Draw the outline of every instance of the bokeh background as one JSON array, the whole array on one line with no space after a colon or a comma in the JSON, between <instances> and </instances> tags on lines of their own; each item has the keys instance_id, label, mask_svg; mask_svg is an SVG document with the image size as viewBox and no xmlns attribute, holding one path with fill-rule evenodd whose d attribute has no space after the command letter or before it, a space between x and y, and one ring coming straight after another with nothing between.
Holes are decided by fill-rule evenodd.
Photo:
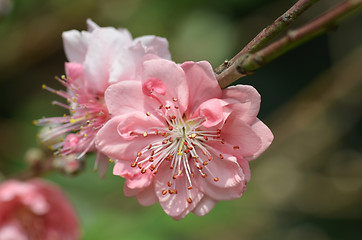
<instances>
[{"instance_id":1,"label":"bokeh background","mask_svg":"<svg viewBox=\"0 0 362 240\"><path fill-rule=\"evenodd\" d=\"M253 85L263 96L259 117L274 131L275 139L270 148L258 159L251 163L252 178L247 191L241 199L220 203L207 215L201 218L191 214L181 221L175 221L165 214L158 204L148 207L141 207L135 198L126 198L122 192L123 180L111 174L110 168L104 181L92 170L95 156L88 156L85 170L76 176L70 177L55 172L45 177L59 184L65 191L77 210L82 224L84 240L143 239L222 239L265 240L269 239L312 240L362 239L362 70L362 14L355 14L330 32L307 43L292 51L237 83ZM63 65L66 60L62 47L61 32L72 29L84 30L86 18L90 18L100 25L128 28L134 37L149 34L166 37L169 41L171 53L175 62L207 60L215 67L233 56L260 31L289 8L296 1L282 0L190 0L176 1L154 0L28 0L0 0L0 179L10 177L17 172L27 168L24 157L28 149L37 147L36 135L39 128L32 125L32 120L47 116L63 115L63 110L50 104L57 96L41 90L41 85L46 84L55 88L61 87L53 78L64 73ZM295 28L311 20L338 2L334 0L321 0L299 18L291 27Z\"/></svg>"}]
</instances>

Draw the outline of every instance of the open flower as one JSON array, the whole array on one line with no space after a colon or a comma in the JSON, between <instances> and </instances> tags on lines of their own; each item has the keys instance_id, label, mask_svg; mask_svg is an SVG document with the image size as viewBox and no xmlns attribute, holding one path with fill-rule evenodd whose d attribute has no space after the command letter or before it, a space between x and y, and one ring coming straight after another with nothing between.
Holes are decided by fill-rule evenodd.
<instances>
[{"instance_id":1,"label":"open flower","mask_svg":"<svg viewBox=\"0 0 362 240\"><path fill-rule=\"evenodd\" d=\"M56 186L39 179L37 180L31 180L27 182L22 182L15 180L10 180L0 184L0 240L76 240L80 238L79 224L76 216L69 202L60 190Z\"/></svg>"},{"instance_id":2,"label":"open flower","mask_svg":"<svg viewBox=\"0 0 362 240\"><path fill-rule=\"evenodd\" d=\"M65 52L69 61L65 65L66 76L58 79L65 87L67 91L55 90L43 84L43 88L60 96L67 100L67 104L56 101L52 103L63 107L70 111L70 115L59 117L46 118L35 121L35 125L49 125L54 127L40 136L43 142L56 138L60 136L65 136L61 141L51 146L60 155L78 154L79 159L88 152L95 151L94 142L94 138L99 129L109 120L109 116L107 108L104 103L104 93L107 87L114 83L130 79L137 79L137 74L141 65L145 58L149 59L154 58L163 58L170 59L170 54L168 50L168 43L166 39L153 36L145 36L137 38L133 40L129 32L125 29L121 29L117 30L109 27L101 28L89 19L88 22L88 31L81 32L74 30L68 31L63 33L63 37ZM96 165L101 164L101 175L105 170L107 159L103 156L97 153L97 158Z\"/></svg>"},{"instance_id":3,"label":"open flower","mask_svg":"<svg viewBox=\"0 0 362 240\"><path fill-rule=\"evenodd\" d=\"M128 197L136 195L141 205L149 205L159 201L165 212L175 219L181 219L191 211L200 216L204 215L210 211L218 201L238 198L246 191L246 183L250 180L249 161L259 156L271 143L273 136L268 127L256 118L260 104L260 96L252 86L240 85L221 90L214 75L212 68L208 62L187 62L180 65L163 59L145 61L143 65L142 81L126 81L115 84L108 88L105 95L105 102L112 117L99 132L96 138L96 147L115 161L113 173L127 179L123 190Z\"/></svg>"}]
</instances>

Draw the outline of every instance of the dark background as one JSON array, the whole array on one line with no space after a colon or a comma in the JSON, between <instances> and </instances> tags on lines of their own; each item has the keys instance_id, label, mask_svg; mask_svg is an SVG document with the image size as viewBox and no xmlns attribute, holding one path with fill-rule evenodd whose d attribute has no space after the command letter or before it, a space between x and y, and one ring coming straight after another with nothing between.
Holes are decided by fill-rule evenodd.
<instances>
[{"instance_id":1,"label":"dark background","mask_svg":"<svg viewBox=\"0 0 362 240\"><path fill-rule=\"evenodd\" d=\"M56 173L46 176L63 187L80 215L85 239L222 239L265 240L269 239L312 240L362 239L362 125L361 121L362 107L362 19L361 14L355 14L344 21L333 31L309 42L286 54L253 74L236 82L253 86L263 95L259 117L274 131L275 139L270 148L258 159L251 163L252 177L248 190L241 199L220 203L205 217L199 218L191 214L177 223L164 213L158 203L150 207L141 207L135 198L127 198L122 194L123 180L111 174L110 168L105 180L100 180L97 174L92 172L94 156L88 156L86 170L73 178ZM41 90L42 83L60 89L53 77L63 75L65 58L60 34L69 29L86 30L86 18L92 18L99 26L127 27L134 37L150 34L168 38L173 59L177 62L207 60L215 67L233 56L259 32L287 10L296 1L278 0L223 0L173 1L151 0L87 0L33 0L28 1L4 1L13 6L7 9L0 5L0 179L26 168L24 157L28 149L37 147L36 135L39 128L32 125L32 120L47 116L56 116L64 113L61 109L50 104L56 96ZM290 28L295 28L310 21L340 1L321 0L299 18Z\"/></svg>"}]
</instances>

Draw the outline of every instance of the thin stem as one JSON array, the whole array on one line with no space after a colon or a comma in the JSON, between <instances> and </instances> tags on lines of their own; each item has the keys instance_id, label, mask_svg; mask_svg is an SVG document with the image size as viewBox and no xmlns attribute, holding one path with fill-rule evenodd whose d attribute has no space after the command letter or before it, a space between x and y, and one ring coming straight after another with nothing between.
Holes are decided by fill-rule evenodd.
<instances>
[{"instance_id":1,"label":"thin stem","mask_svg":"<svg viewBox=\"0 0 362 240\"><path fill-rule=\"evenodd\" d=\"M313 21L296 30L289 31L284 37L261 50L255 53L250 54L248 53L239 56L229 68L217 76L220 86L223 88L240 78L249 74L280 56L290 50L300 45L305 42L314 38L328 31L332 28L345 16L355 10L362 5L362 0L347 0L327 12Z\"/></svg>"},{"instance_id":2,"label":"thin stem","mask_svg":"<svg viewBox=\"0 0 362 240\"><path fill-rule=\"evenodd\" d=\"M225 62L215 69L215 73L219 74L231 65L242 55L246 53L254 53L262 48L273 38L288 27L292 22L296 20L298 16L302 14L308 8L319 0L300 0L295 4L291 8L278 18L269 26L265 28L236 55L229 61L225 61Z\"/></svg>"},{"instance_id":3,"label":"thin stem","mask_svg":"<svg viewBox=\"0 0 362 240\"><path fill-rule=\"evenodd\" d=\"M40 177L54 170L53 161L53 157L46 159L37 163L30 168L11 177L12 178L22 180L26 180L37 177Z\"/></svg>"}]
</instances>

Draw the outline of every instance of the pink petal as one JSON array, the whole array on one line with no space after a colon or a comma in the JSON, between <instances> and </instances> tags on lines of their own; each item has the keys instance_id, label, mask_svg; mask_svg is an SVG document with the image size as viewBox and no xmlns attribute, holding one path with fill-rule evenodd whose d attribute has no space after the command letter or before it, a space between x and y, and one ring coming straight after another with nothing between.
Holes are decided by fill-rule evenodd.
<instances>
[{"instance_id":1,"label":"pink petal","mask_svg":"<svg viewBox=\"0 0 362 240\"><path fill-rule=\"evenodd\" d=\"M65 65L65 71L68 78L70 78L71 81L77 81L75 82L83 81L83 67L81 64L74 62L66 62ZM83 83L82 84L83 86Z\"/></svg>"},{"instance_id":2,"label":"pink petal","mask_svg":"<svg viewBox=\"0 0 362 240\"><path fill-rule=\"evenodd\" d=\"M207 128L215 126L222 122L224 118L223 112L223 108L219 100L220 99L211 99L202 103L196 111L192 117L193 118L201 117L206 119L206 121L202 123L203 126Z\"/></svg>"},{"instance_id":3,"label":"pink petal","mask_svg":"<svg viewBox=\"0 0 362 240\"><path fill-rule=\"evenodd\" d=\"M189 96L189 103L191 107L189 110L190 113L193 113L200 104L210 99L215 98L221 98L222 92L220 87L216 79L212 68L210 64L206 61L196 62L186 62L181 65L181 67L185 72L189 90L190 91Z\"/></svg>"},{"instance_id":4,"label":"pink petal","mask_svg":"<svg viewBox=\"0 0 362 240\"><path fill-rule=\"evenodd\" d=\"M45 216L45 220L50 229L53 229L55 234L61 239L79 239L80 233L78 220L71 205L64 195L57 186L39 179L34 179L27 182L36 186L37 186L39 193L45 196L51 207L49 213ZM59 220L59 219L61 219L61 225Z\"/></svg>"},{"instance_id":5,"label":"pink petal","mask_svg":"<svg viewBox=\"0 0 362 240\"><path fill-rule=\"evenodd\" d=\"M83 63L88 49L88 42L90 34L87 32L80 32L75 30L71 30L69 31L63 32L62 36L63 40L64 48L67 59L72 62Z\"/></svg>"},{"instance_id":6,"label":"pink petal","mask_svg":"<svg viewBox=\"0 0 362 240\"><path fill-rule=\"evenodd\" d=\"M156 78L148 78L142 85L142 90L144 94L148 96L152 96L152 94L155 94L164 96L166 93L166 87L164 83L160 80Z\"/></svg>"},{"instance_id":7,"label":"pink petal","mask_svg":"<svg viewBox=\"0 0 362 240\"><path fill-rule=\"evenodd\" d=\"M165 190L169 189L168 183L172 178L172 171L167 166L163 166L159 171L155 179L155 191L161 205L164 210L168 215L177 220L182 218L195 208L198 203L201 199L203 195L196 187L190 190L187 189L188 185L186 176L182 176L175 180L175 184L177 192L177 194L166 193L165 196L162 192ZM192 199L191 203L188 202L188 198Z\"/></svg>"},{"instance_id":8,"label":"pink petal","mask_svg":"<svg viewBox=\"0 0 362 240\"><path fill-rule=\"evenodd\" d=\"M205 215L213 209L218 201L215 200L205 195L192 212L196 215L199 216L203 216Z\"/></svg>"},{"instance_id":9,"label":"pink petal","mask_svg":"<svg viewBox=\"0 0 362 240\"><path fill-rule=\"evenodd\" d=\"M158 199L155 192L154 185L152 184L146 188L142 189L137 195L137 199L142 206L148 206L152 205L157 202L158 202Z\"/></svg>"},{"instance_id":10,"label":"pink petal","mask_svg":"<svg viewBox=\"0 0 362 240\"><path fill-rule=\"evenodd\" d=\"M169 45L167 39L150 35L146 36L144 36L134 39L134 41L137 45L138 42L142 43L142 45L146 51L146 54L153 54L159 56L159 57L164 59L171 60L171 56L169 51L168 49Z\"/></svg>"},{"instance_id":11,"label":"pink petal","mask_svg":"<svg viewBox=\"0 0 362 240\"><path fill-rule=\"evenodd\" d=\"M198 187L204 194L209 196L218 201L223 200L230 200L238 198L242 195L243 191L245 176L242 170L234 157L227 155L223 155L223 159L219 159L217 156L213 156L213 158L207 165L203 167L203 172L207 174L205 178L199 173L196 166L194 170L195 174L195 181ZM218 180L214 181L216 177Z\"/></svg>"},{"instance_id":12,"label":"pink petal","mask_svg":"<svg viewBox=\"0 0 362 240\"><path fill-rule=\"evenodd\" d=\"M252 127L242 121L243 115L235 111L231 113L221 130L221 136L225 141L226 144L211 144L220 151L226 153L243 158L251 156L257 152L261 147L261 139L257 134Z\"/></svg>"},{"instance_id":13,"label":"pink petal","mask_svg":"<svg viewBox=\"0 0 362 240\"><path fill-rule=\"evenodd\" d=\"M90 34L92 34L88 44L88 51L84 61L84 74L88 84L86 88L92 89L94 93L104 93L110 82L118 81L111 78L118 78L114 75L121 76L123 71L126 71L130 65L132 67L133 62L127 64L126 60L129 56L129 53L126 47L131 45L132 39L128 31L125 30L121 32L113 28L97 28ZM118 65L118 61L122 61L122 63Z\"/></svg>"},{"instance_id":14,"label":"pink petal","mask_svg":"<svg viewBox=\"0 0 362 240\"><path fill-rule=\"evenodd\" d=\"M97 24L90 19L88 19L86 20L87 24L87 28L89 32L92 32L96 29L100 28Z\"/></svg>"},{"instance_id":15,"label":"pink petal","mask_svg":"<svg viewBox=\"0 0 362 240\"><path fill-rule=\"evenodd\" d=\"M254 132L258 135L261 140L261 145L258 151L253 154L253 155L246 158L249 162L250 161L258 157L269 147L272 142L274 137L271 131L263 122L258 119L256 119L252 126L251 126Z\"/></svg>"},{"instance_id":16,"label":"pink petal","mask_svg":"<svg viewBox=\"0 0 362 240\"><path fill-rule=\"evenodd\" d=\"M137 111L141 112L145 114L148 112L152 112L159 107L159 103L155 99L145 96L142 92L142 86L141 82L137 81L123 81L112 85L108 87L105 93L105 101L110 114L114 116L118 115L127 114L132 112Z\"/></svg>"},{"instance_id":17,"label":"pink petal","mask_svg":"<svg viewBox=\"0 0 362 240\"><path fill-rule=\"evenodd\" d=\"M148 83L150 79L158 79L164 84L165 90L165 95L159 94L156 93L152 94L155 98L159 99L164 106L178 106L182 114L187 108L189 95L188 86L186 80L185 75L183 71L176 63L163 59L155 59L144 62L143 84Z\"/></svg>"},{"instance_id":18,"label":"pink petal","mask_svg":"<svg viewBox=\"0 0 362 240\"><path fill-rule=\"evenodd\" d=\"M27 240L29 239L27 235L22 226L21 227L17 220L9 222L0 225L0 240Z\"/></svg>"},{"instance_id":19,"label":"pink petal","mask_svg":"<svg viewBox=\"0 0 362 240\"><path fill-rule=\"evenodd\" d=\"M123 187L124 195L127 197L132 197L137 195L140 190L141 189L133 189L129 188L125 183L124 185L124 189Z\"/></svg>"},{"instance_id":20,"label":"pink petal","mask_svg":"<svg viewBox=\"0 0 362 240\"><path fill-rule=\"evenodd\" d=\"M237 159L238 163L241 168L243 173L244 173L245 177L245 181L248 182L250 181L251 175L249 163L247 160L243 159Z\"/></svg>"},{"instance_id":21,"label":"pink petal","mask_svg":"<svg viewBox=\"0 0 362 240\"><path fill-rule=\"evenodd\" d=\"M131 167L131 164L127 161L122 161L118 160L115 165L113 169L113 174L116 175L120 176L126 179L126 181L125 185L130 189L142 189L148 187L151 183L153 179L153 174L151 174L149 170L143 174L141 173L139 169L135 167Z\"/></svg>"},{"instance_id":22,"label":"pink petal","mask_svg":"<svg viewBox=\"0 0 362 240\"><path fill-rule=\"evenodd\" d=\"M146 137L142 134L151 127L163 127L163 124L153 117L142 113L136 113L114 117L105 124L98 132L95 140L97 149L109 157L115 159L130 161L134 161L137 157L137 153L146 147L151 143L160 139L160 136L156 136L150 134Z\"/></svg>"},{"instance_id":23,"label":"pink petal","mask_svg":"<svg viewBox=\"0 0 362 240\"><path fill-rule=\"evenodd\" d=\"M239 104L238 109L243 112L241 119L242 120L249 124L253 123L259 111L261 99L260 94L256 90L256 89L251 86L245 85L239 85L233 86L224 89L222 95L222 99L230 104Z\"/></svg>"},{"instance_id":24,"label":"pink petal","mask_svg":"<svg viewBox=\"0 0 362 240\"><path fill-rule=\"evenodd\" d=\"M99 173L99 176L103 179L107 171L108 165L108 157L100 152L98 150L97 153L95 165L95 169L98 169Z\"/></svg>"}]
</instances>

